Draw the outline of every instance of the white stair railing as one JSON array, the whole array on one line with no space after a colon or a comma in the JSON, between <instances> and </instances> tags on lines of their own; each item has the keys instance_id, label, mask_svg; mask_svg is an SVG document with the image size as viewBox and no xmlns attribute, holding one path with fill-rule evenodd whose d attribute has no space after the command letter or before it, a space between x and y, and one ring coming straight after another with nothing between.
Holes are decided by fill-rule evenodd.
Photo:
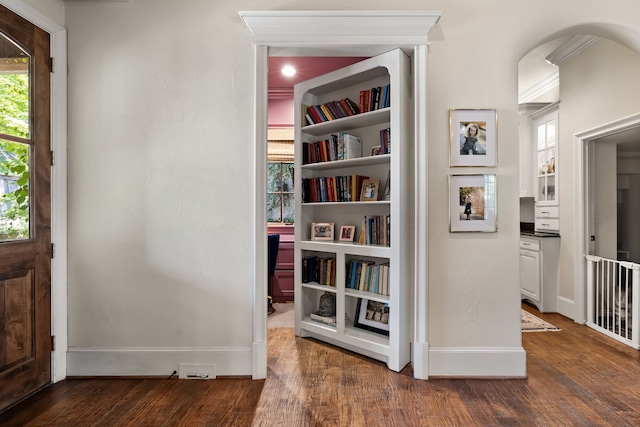
<instances>
[{"instance_id":1,"label":"white stair railing","mask_svg":"<svg viewBox=\"0 0 640 427\"><path fill-rule=\"evenodd\" d=\"M587 276L587 325L600 332L626 344L636 349L640 349L640 292L638 288L640 279L640 264L624 261L613 260L591 255L585 255L588 263Z\"/></svg>"}]
</instances>

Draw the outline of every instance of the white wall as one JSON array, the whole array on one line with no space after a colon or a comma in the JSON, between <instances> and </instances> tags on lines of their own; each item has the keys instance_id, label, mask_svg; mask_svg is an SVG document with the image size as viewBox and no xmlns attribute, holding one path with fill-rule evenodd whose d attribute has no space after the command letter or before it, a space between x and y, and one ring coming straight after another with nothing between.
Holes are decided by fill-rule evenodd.
<instances>
[{"instance_id":1,"label":"white wall","mask_svg":"<svg viewBox=\"0 0 640 427\"><path fill-rule=\"evenodd\" d=\"M629 225L628 236L630 236L629 243L629 259L634 262L640 263L640 237L640 222L637 221L637 215L640 210L640 198L636 196L640 193L640 174L629 175L629 204L627 207L627 218L629 218Z\"/></svg>"},{"instance_id":2,"label":"white wall","mask_svg":"<svg viewBox=\"0 0 640 427\"><path fill-rule=\"evenodd\" d=\"M253 158L253 51L249 32L241 23L237 10L265 10L264 2L256 0L211 1L137 0L130 3L67 3L65 20L69 31L69 309L69 375L169 374L181 360L170 352L218 364L219 374L247 374L251 367L246 356L252 346L252 266ZM640 45L636 20L640 7L636 0L582 1L581 7L551 0L524 3L507 0L474 1L400 0L392 5L398 9L444 10L440 25L445 40L431 43L429 61L429 175L429 291L429 341L433 349L477 349L509 352L521 348L519 317L518 252L519 226L517 61L532 48L572 27L610 33ZM496 173L498 177L498 232L489 234L449 234L447 176L451 173ZM498 110L498 168L449 169L448 165L448 110L452 108L489 108ZM354 9L389 8L384 2L325 0L322 9ZM318 2L271 0L268 9L317 9ZM585 24L602 21L625 24L625 31ZM500 368L489 364L476 367L480 375L496 374ZM456 376L468 367L453 361L447 374ZM569 202L570 179L563 180L564 201ZM573 259L563 238L564 261Z\"/></svg>"},{"instance_id":3,"label":"white wall","mask_svg":"<svg viewBox=\"0 0 640 427\"><path fill-rule=\"evenodd\" d=\"M57 24L64 27L64 17L65 11L64 4L62 0L23 0L24 2L52 20Z\"/></svg>"},{"instance_id":4,"label":"white wall","mask_svg":"<svg viewBox=\"0 0 640 427\"><path fill-rule=\"evenodd\" d=\"M609 259L617 260L617 233L618 229L617 214L617 191L613 191L617 186L617 148L615 144L605 143L595 143L594 185L595 199L594 234L596 237L595 246L596 250L594 254Z\"/></svg>"},{"instance_id":5,"label":"white wall","mask_svg":"<svg viewBox=\"0 0 640 427\"><path fill-rule=\"evenodd\" d=\"M574 169L573 159L575 147L573 135L639 112L640 108L640 97L634 95L635 88L640 87L640 48L632 50L616 42L602 38L583 52L560 66L560 153L559 157L562 167L560 174L559 196L560 206L560 233L562 237L560 255L560 280L559 296L573 300L574 290L574 277L573 264L576 258L580 259L583 254L574 254L574 221L578 214L575 210Z\"/></svg>"}]
</instances>

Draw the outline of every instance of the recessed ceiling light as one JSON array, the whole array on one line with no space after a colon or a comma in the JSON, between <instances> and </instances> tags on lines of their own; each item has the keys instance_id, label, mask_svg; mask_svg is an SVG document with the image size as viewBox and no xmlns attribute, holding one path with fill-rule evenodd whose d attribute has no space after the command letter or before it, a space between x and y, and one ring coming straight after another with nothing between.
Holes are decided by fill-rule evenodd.
<instances>
[{"instance_id":1,"label":"recessed ceiling light","mask_svg":"<svg viewBox=\"0 0 640 427\"><path fill-rule=\"evenodd\" d=\"M289 65L286 65L282 67L281 71L283 75L287 77L291 77L295 75L296 74L296 70L293 66Z\"/></svg>"}]
</instances>

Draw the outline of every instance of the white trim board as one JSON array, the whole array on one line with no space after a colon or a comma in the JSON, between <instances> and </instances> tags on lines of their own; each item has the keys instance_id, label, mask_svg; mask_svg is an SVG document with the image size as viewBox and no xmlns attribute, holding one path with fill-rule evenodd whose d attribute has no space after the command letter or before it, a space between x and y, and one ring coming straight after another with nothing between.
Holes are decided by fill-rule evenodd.
<instances>
[{"instance_id":1,"label":"white trim board","mask_svg":"<svg viewBox=\"0 0 640 427\"><path fill-rule=\"evenodd\" d=\"M589 196L585 182L588 178L590 165L587 164L587 146L598 139L640 126L640 112L620 119L573 135L575 147L574 154L574 191L575 197L574 208L577 213L574 224L574 318L575 322L583 324L586 322L586 260L584 255L588 253L589 211L590 203L594 203Z\"/></svg>"},{"instance_id":2,"label":"white trim board","mask_svg":"<svg viewBox=\"0 0 640 427\"><path fill-rule=\"evenodd\" d=\"M426 56L429 34L440 18L442 12L414 11L239 11L241 18L252 33L255 53L255 88L254 135L256 176L254 177L255 223L254 237L255 251L254 270L253 379L266 378L266 314L264 308L267 294L266 249L267 223L263 192L266 184L264 169L266 162L266 149L260 141L266 140L268 83L266 79L268 55L321 56L374 56L396 48L403 48L415 53L417 59L413 65L414 76L422 76L414 82L414 115L420 114L419 124L426 115L427 100L426 89ZM419 321L426 322L428 288L426 265L422 265L416 276L422 278L413 311L422 314ZM417 378L426 379L429 371L426 350L413 363ZM427 147L426 124L415 129L415 147ZM417 344L414 348L428 349L427 336L428 328L426 323L418 329ZM414 171L420 180L414 191L428 189L427 169ZM414 257L420 260L427 260L426 243L416 244ZM426 214L416 218L416 229L427 231ZM416 206L426 207L427 201L423 199L426 192L417 196ZM426 151L416 152L416 158L426 158Z\"/></svg>"},{"instance_id":3,"label":"white trim board","mask_svg":"<svg viewBox=\"0 0 640 427\"><path fill-rule=\"evenodd\" d=\"M501 348L470 348L448 347L439 347L429 349L429 372L431 377L454 377L503 378L526 378L526 351L521 347L509 349Z\"/></svg>"},{"instance_id":4,"label":"white trim board","mask_svg":"<svg viewBox=\"0 0 640 427\"><path fill-rule=\"evenodd\" d=\"M251 356L252 352L250 348L181 347L135 348L108 348L100 347L72 348L68 349L68 376L164 376L169 377L173 372L178 370L180 364L203 365L216 365L215 370L217 376L224 376L251 375Z\"/></svg>"},{"instance_id":5,"label":"white trim board","mask_svg":"<svg viewBox=\"0 0 640 427\"><path fill-rule=\"evenodd\" d=\"M55 257L52 261L51 294L52 335L56 336L55 347L52 357L52 379L54 383L66 378L67 363L66 355L68 338L67 329L67 170L67 40L66 29L57 24L21 0L0 0L0 4L11 10L50 34L51 55L58 67L51 75L51 148L55 153L55 163L51 171L51 216L51 239L55 246Z\"/></svg>"}]
</instances>

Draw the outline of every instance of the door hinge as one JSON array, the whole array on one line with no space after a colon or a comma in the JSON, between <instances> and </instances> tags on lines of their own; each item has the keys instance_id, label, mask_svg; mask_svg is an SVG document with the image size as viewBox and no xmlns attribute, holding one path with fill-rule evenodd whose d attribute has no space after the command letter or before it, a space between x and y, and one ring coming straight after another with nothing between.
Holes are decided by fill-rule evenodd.
<instances>
[{"instance_id":1,"label":"door hinge","mask_svg":"<svg viewBox=\"0 0 640 427\"><path fill-rule=\"evenodd\" d=\"M55 336L51 336L51 351L55 351Z\"/></svg>"},{"instance_id":2,"label":"door hinge","mask_svg":"<svg viewBox=\"0 0 640 427\"><path fill-rule=\"evenodd\" d=\"M53 57L50 57L48 66L49 64L50 73L54 73L55 72L54 68L55 62Z\"/></svg>"},{"instance_id":3,"label":"door hinge","mask_svg":"<svg viewBox=\"0 0 640 427\"><path fill-rule=\"evenodd\" d=\"M50 166L54 166L55 162L54 153L55 152L51 150L50 153Z\"/></svg>"},{"instance_id":4,"label":"door hinge","mask_svg":"<svg viewBox=\"0 0 640 427\"><path fill-rule=\"evenodd\" d=\"M53 243L51 243L51 258L53 259L55 255L55 244Z\"/></svg>"}]
</instances>

